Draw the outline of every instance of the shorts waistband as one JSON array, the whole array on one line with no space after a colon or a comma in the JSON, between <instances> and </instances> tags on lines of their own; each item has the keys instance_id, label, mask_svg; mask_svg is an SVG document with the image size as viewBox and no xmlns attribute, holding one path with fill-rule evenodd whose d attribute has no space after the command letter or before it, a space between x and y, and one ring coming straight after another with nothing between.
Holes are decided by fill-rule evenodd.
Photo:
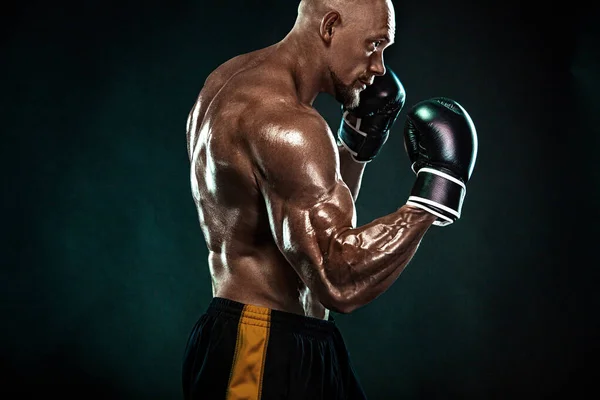
<instances>
[{"instance_id":1,"label":"shorts waistband","mask_svg":"<svg viewBox=\"0 0 600 400\"><path fill-rule=\"evenodd\" d=\"M297 332L312 333L330 333L335 332L337 328L332 315L329 316L329 320L325 320L272 309L254 305L241 303L228 299L213 296L206 313L214 315L218 313L227 314L236 317L243 318L246 323L258 325L262 325L292 330Z\"/></svg>"}]
</instances>

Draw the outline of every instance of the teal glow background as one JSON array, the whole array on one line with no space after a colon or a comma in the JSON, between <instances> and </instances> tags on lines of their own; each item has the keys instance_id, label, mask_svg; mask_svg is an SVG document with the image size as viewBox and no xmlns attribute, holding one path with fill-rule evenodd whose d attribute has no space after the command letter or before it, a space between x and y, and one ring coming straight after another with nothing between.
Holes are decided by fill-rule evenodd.
<instances>
[{"instance_id":1,"label":"teal glow background","mask_svg":"<svg viewBox=\"0 0 600 400\"><path fill-rule=\"evenodd\" d=\"M7 6L2 16L2 143L0 150L3 172L0 308L1 393L12 399L38 393L119 399L180 399L180 362L188 332L211 298L204 244L190 192L184 127L187 114L208 72L229 58L276 42L288 32L295 18L297 1L112 1L72 4L34 1ZM357 209L361 225L404 204L414 178L403 148L401 134L406 109L418 101L435 95L455 98L469 111L479 132L479 155L463 211L463 218L452 227L431 229L412 262L393 287L374 302L352 314L336 316L369 399L548 399L577 398L582 390L597 392L598 326L598 144L600 71L597 15L573 3L529 9L515 1L435 2L396 2L397 23L396 44L386 51L386 63L399 75L407 92L407 103L383 152L367 169ZM315 104L335 131L340 119L339 106L329 97L319 97Z\"/></svg>"}]
</instances>

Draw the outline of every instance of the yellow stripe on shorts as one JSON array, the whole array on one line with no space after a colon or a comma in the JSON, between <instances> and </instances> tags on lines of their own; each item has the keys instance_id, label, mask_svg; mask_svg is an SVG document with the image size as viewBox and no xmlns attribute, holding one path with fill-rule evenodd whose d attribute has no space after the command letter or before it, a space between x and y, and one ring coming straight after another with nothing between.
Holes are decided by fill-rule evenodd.
<instances>
[{"instance_id":1,"label":"yellow stripe on shorts","mask_svg":"<svg viewBox=\"0 0 600 400\"><path fill-rule=\"evenodd\" d=\"M266 353L269 336L270 326L270 309L251 305L245 305L239 322L236 346L232 368L228 386L226 400L260 400Z\"/></svg>"}]
</instances>

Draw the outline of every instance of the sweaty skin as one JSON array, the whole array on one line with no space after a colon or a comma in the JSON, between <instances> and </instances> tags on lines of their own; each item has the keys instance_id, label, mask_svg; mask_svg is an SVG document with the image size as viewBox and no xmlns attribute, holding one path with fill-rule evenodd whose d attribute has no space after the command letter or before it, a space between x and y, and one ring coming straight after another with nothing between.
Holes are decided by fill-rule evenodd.
<instances>
[{"instance_id":1,"label":"sweaty skin","mask_svg":"<svg viewBox=\"0 0 600 400\"><path fill-rule=\"evenodd\" d=\"M278 44L233 58L216 69L207 79L189 115L187 123L188 151L191 163L191 188L209 254L209 265L214 296L317 318L328 319L328 310L348 313L370 302L390 287L413 257L422 238L436 217L420 209L405 205L394 212L357 228L354 202L358 193L365 164L355 163L343 147L338 147L327 123L311 105L319 91L334 94L330 73L317 61L309 62L310 53L300 50L315 38L304 33L316 18L298 19L294 30ZM365 56L358 54L350 61L356 70L340 71L340 79L352 86L354 81L372 82L373 77L384 73L382 50L373 49ZM333 12L320 19L321 29L316 31L325 41L353 34ZM381 12L373 12L373 21L364 21L390 36L389 12L383 7ZM313 7L304 14L323 10ZM369 39L363 28L359 33Z\"/></svg>"}]
</instances>

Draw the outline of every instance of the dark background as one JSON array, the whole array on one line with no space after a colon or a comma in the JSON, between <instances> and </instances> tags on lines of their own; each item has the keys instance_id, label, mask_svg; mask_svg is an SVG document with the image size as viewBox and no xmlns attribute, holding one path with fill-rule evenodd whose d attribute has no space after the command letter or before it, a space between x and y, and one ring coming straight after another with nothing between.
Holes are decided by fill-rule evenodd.
<instances>
[{"instance_id":1,"label":"dark background","mask_svg":"<svg viewBox=\"0 0 600 400\"><path fill-rule=\"evenodd\" d=\"M287 34L295 18L297 1L112 1L71 3L31 1L4 5L1 28L3 193L2 200L2 279L0 289L1 394L14 400L38 393L119 399L180 399L180 362L188 332L211 298L206 251L190 192L185 137L185 118L207 74L230 57L274 43ZM374 302L349 315L336 315L357 370L370 399L540 399L579 398L582 391L598 392L598 221L599 189L598 147L600 68L597 13L574 2L529 4L500 0L476 1L395 2L397 19L396 45L386 51L386 64L400 76L407 92L407 103L383 152L367 169L357 208L360 225L390 212L405 202L414 178L402 145L402 126L406 109L419 100L445 95L459 101L470 113L479 133L479 154L460 221L447 228L432 227L411 263L393 287ZM339 106L329 97L320 96L315 103L335 132L340 118Z\"/></svg>"}]
</instances>

